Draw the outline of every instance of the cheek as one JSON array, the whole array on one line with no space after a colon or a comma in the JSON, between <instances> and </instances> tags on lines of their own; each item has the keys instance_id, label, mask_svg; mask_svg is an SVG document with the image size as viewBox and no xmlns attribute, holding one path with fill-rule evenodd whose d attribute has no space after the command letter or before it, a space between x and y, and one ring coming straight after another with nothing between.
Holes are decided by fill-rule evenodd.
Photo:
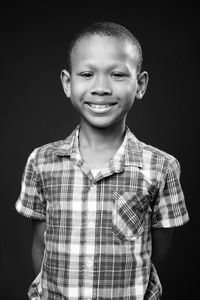
<instances>
[{"instance_id":1,"label":"cheek","mask_svg":"<svg viewBox=\"0 0 200 300\"><path fill-rule=\"evenodd\" d=\"M75 98L79 97L83 94L85 93L86 89L86 85L82 83L77 81L78 82L72 82L71 85L71 94L73 98Z\"/></svg>"},{"instance_id":2,"label":"cheek","mask_svg":"<svg viewBox=\"0 0 200 300\"><path fill-rule=\"evenodd\" d=\"M134 100L136 93L136 85L132 85L134 84L130 85L127 85L119 87L115 89L116 93L120 99L124 99L126 102L130 102L134 101Z\"/></svg>"}]
</instances>

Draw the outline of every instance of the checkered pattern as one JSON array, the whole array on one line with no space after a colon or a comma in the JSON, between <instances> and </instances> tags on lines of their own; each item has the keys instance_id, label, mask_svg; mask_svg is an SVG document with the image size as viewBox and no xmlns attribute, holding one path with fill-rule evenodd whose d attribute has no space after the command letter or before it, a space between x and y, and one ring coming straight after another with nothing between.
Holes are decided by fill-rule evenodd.
<instances>
[{"instance_id":1,"label":"checkered pattern","mask_svg":"<svg viewBox=\"0 0 200 300\"><path fill-rule=\"evenodd\" d=\"M160 299L161 287L156 271L151 261L152 244L151 235L151 228L172 227L183 225L189 219L182 190L179 181L180 169L178 161L170 155L157 149L138 141L127 127L124 141L114 157L93 177L92 173L81 157L78 144L79 125L66 140L53 143L35 149L28 159L23 177L21 194L16 204L17 211L26 217L46 221L45 241L46 245L41 271L30 287L29 292L29 299L65 300L90 299L96 300L107 299L124 299L139 300L146 299L151 300Z\"/></svg>"}]
</instances>

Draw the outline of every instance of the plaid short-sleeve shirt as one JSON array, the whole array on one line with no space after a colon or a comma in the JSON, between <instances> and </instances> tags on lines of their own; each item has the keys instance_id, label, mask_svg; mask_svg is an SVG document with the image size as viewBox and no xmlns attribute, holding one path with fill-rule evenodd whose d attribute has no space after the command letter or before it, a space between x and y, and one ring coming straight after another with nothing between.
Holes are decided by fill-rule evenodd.
<instances>
[{"instance_id":1,"label":"plaid short-sleeve shirt","mask_svg":"<svg viewBox=\"0 0 200 300\"><path fill-rule=\"evenodd\" d=\"M45 243L45 248L41 271L29 288L29 298L47 300L71 300L86 299L90 300L113 299L120 300L125 299L140 300L144 299L153 300L159 299L162 292L160 281L151 260L152 248L151 228L171 227L180 226L189 220L179 179L180 173L179 163L173 156L141 142L127 128L123 143L114 156L97 174L93 175L91 171L81 157L78 144L79 125L66 140L48 144L34 150L28 159L23 177L21 194L16 204L17 211L26 217L46 221L46 229L44 237Z\"/></svg>"}]
</instances>

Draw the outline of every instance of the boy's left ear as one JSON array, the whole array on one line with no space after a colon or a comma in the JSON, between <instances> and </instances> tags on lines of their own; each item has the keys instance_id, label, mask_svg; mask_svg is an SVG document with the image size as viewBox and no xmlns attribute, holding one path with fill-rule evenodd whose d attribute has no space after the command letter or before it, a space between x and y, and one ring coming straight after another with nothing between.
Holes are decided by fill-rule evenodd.
<instances>
[{"instance_id":1,"label":"boy's left ear","mask_svg":"<svg viewBox=\"0 0 200 300\"><path fill-rule=\"evenodd\" d=\"M144 95L146 91L149 79L148 73L145 71L142 72L137 75L137 87L136 98L141 100Z\"/></svg>"},{"instance_id":2,"label":"boy's left ear","mask_svg":"<svg viewBox=\"0 0 200 300\"><path fill-rule=\"evenodd\" d=\"M70 74L67 70L62 70L60 76L60 78L62 83L63 89L67 97L70 98L71 96L71 89Z\"/></svg>"}]
</instances>

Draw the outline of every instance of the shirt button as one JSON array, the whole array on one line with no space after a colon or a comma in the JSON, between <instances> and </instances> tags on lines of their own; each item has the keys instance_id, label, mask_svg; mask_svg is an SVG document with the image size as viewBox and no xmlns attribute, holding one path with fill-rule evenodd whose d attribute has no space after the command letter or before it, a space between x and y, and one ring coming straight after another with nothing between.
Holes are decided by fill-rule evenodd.
<instances>
[{"instance_id":1,"label":"shirt button","mask_svg":"<svg viewBox=\"0 0 200 300\"><path fill-rule=\"evenodd\" d=\"M93 266L93 260L89 259L87 259L86 264L87 267L90 268Z\"/></svg>"},{"instance_id":2,"label":"shirt button","mask_svg":"<svg viewBox=\"0 0 200 300\"><path fill-rule=\"evenodd\" d=\"M89 221L88 224L88 228L92 228L90 229L95 228L95 222L93 221Z\"/></svg>"},{"instance_id":3,"label":"shirt button","mask_svg":"<svg viewBox=\"0 0 200 300\"><path fill-rule=\"evenodd\" d=\"M95 190L96 188L96 184L92 183L91 182L90 188L91 190Z\"/></svg>"}]
</instances>

